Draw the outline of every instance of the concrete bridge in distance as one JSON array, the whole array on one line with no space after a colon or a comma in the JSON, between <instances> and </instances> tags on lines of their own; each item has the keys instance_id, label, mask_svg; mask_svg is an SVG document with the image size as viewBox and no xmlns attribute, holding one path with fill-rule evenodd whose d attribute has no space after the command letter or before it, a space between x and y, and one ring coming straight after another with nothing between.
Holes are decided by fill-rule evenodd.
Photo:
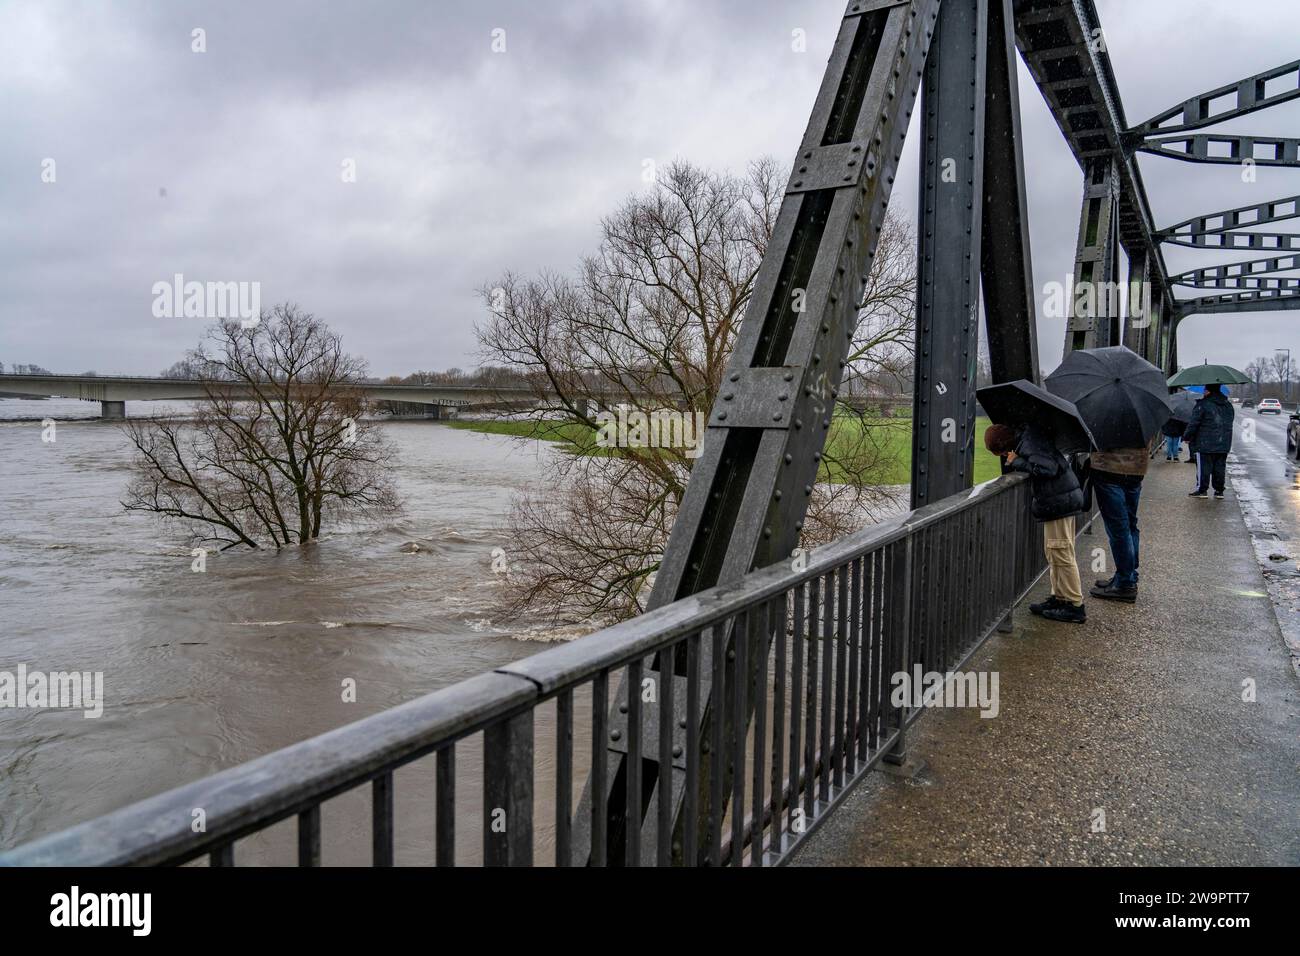
<instances>
[{"instance_id":1,"label":"concrete bridge in distance","mask_svg":"<svg viewBox=\"0 0 1300 956\"><path fill-rule=\"evenodd\" d=\"M125 418L125 401L201 400L215 393L238 399L253 397L252 389L247 383L123 376L50 375L4 374L0 376L0 394L40 397L63 397L101 402L101 418L111 420ZM457 409L526 406L536 402L536 393L529 388L446 385L400 385L376 383L362 383L339 388L357 390L369 401L385 400L427 405L435 418L450 417Z\"/></svg>"},{"instance_id":2,"label":"concrete bridge in distance","mask_svg":"<svg viewBox=\"0 0 1300 956\"><path fill-rule=\"evenodd\" d=\"M125 401L202 400L217 392L235 398L254 398L250 385L241 382L120 376L37 374L0 374L0 394L40 397L63 397L101 402L101 418L109 421L125 418ZM371 401L390 401L426 405L432 418L449 418L458 410L529 407L537 403L537 392L530 388L515 386L417 385L361 383L340 389L354 389ZM896 409L910 405L912 396L899 393L843 396L844 402L862 411L876 411L885 417L892 417ZM610 398L654 398L651 394L611 394Z\"/></svg>"}]
</instances>

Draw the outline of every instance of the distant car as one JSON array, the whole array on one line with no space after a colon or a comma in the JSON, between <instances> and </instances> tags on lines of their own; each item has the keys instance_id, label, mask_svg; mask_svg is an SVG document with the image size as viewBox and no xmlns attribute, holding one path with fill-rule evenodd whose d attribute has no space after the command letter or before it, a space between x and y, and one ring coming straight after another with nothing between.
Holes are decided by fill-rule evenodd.
<instances>
[{"instance_id":1,"label":"distant car","mask_svg":"<svg viewBox=\"0 0 1300 956\"><path fill-rule=\"evenodd\" d=\"M1258 414L1272 413L1280 415L1282 411L1282 407L1280 401L1276 399L1262 399L1259 403L1257 410Z\"/></svg>"},{"instance_id":2,"label":"distant car","mask_svg":"<svg viewBox=\"0 0 1300 956\"><path fill-rule=\"evenodd\" d=\"M1255 407L1255 400L1251 399L1245 399L1242 403L1242 408L1251 408Z\"/></svg>"}]
</instances>

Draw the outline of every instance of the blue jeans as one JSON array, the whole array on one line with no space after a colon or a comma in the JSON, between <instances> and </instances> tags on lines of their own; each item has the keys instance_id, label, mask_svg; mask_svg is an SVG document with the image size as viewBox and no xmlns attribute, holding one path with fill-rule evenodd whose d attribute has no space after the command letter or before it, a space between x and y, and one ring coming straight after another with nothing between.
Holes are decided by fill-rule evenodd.
<instances>
[{"instance_id":1,"label":"blue jeans","mask_svg":"<svg viewBox=\"0 0 1300 956\"><path fill-rule=\"evenodd\" d=\"M1166 436L1165 440L1167 457L1176 459L1179 457L1181 442L1181 436Z\"/></svg>"},{"instance_id":2,"label":"blue jeans","mask_svg":"<svg viewBox=\"0 0 1300 956\"><path fill-rule=\"evenodd\" d=\"M1093 488L1104 523L1116 568L1113 585L1117 587L1137 587L1140 537L1137 516L1141 487L1140 481L1130 485L1106 481L1094 476Z\"/></svg>"}]
</instances>

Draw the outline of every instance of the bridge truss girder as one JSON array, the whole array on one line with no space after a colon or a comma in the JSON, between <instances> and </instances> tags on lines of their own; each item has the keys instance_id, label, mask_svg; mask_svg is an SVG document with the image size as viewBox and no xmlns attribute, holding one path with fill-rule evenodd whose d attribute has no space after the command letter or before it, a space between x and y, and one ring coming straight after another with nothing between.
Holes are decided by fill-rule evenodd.
<instances>
[{"instance_id":1,"label":"bridge truss girder","mask_svg":"<svg viewBox=\"0 0 1300 956\"><path fill-rule=\"evenodd\" d=\"M1172 277L1170 281L1175 284L1204 288L1256 289L1261 288L1292 288L1297 280L1284 278L1261 278L1280 272L1300 270L1300 253L1281 256L1235 262L1194 269Z\"/></svg>"},{"instance_id":2,"label":"bridge truss girder","mask_svg":"<svg viewBox=\"0 0 1300 956\"><path fill-rule=\"evenodd\" d=\"M1281 311L1300 309L1300 289L1284 290L1261 290L1209 296L1177 301L1177 321L1194 314L1212 314Z\"/></svg>"},{"instance_id":3,"label":"bridge truss girder","mask_svg":"<svg viewBox=\"0 0 1300 956\"><path fill-rule=\"evenodd\" d=\"M918 376L952 383L916 405L928 428L948 417L967 423L966 444L928 443L913 465L932 498L969 484L974 379L980 282L989 300L991 358L997 376L1037 378L1037 356L1010 0L876 0L849 2L710 422L702 456L696 463L654 586L650 605L661 606L787 558L798 544L870 267L915 99L925 78L926 130L939 138L943 153L923 149L922 188L933 200L928 226L917 231L930 299L923 295L917 332ZM702 642L698 660L650 658L632 668L609 704L609 750L584 791L574 822L575 859L588 859L597 845L614 861L649 862L662 826L674 831L673 861L701 862L710 821L720 819L731 782L701 773L698 792L686 794L684 765L664 755L685 753L688 733L706 753L714 706L720 708L725 740L746 733L754 696L714 701L710 677L716 673L725 686L752 685L765 663L761 652L737 662L729 632ZM698 724L687 727L682 676L693 667L702 679ZM629 720L643 727L644 752L625 753ZM660 707L672 708L673 741L659 741ZM692 846L682 840L688 815L697 821L700 840ZM630 820L628 810L640 792L641 820ZM637 699L644 686L660 688L651 701ZM943 48L927 60L933 41Z\"/></svg>"},{"instance_id":4,"label":"bridge truss girder","mask_svg":"<svg viewBox=\"0 0 1300 956\"><path fill-rule=\"evenodd\" d=\"M1229 134L1196 134L1147 138L1137 147L1139 151L1193 163L1241 165L1247 163L1265 167L1300 167L1300 138L1237 135Z\"/></svg>"},{"instance_id":5,"label":"bridge truss girder","mask_svg":"<svg viewBox=\"0 0 1300 956\"><path fill-rule=\"evenodd\" d=\"M1150 136L1186 132L1240 117L1300 97L1300 59L1290 62L1188 99L1184 103L1166 110L1129 131L1129 141L1133 146ZM1267 89L1271 83L1275 89L1272 93ZM1231 99L1231 105L1224 104Z\"/></svg>"},{"instance_id":6,"label":"bridge truss girder","mask_svg":"<svg viewBox=\"0 0 1300 956\"><path fill-rule=\"evenodd\" d=\"M1193 238L1222 234L1249 226L1264 225L1300 216L1300 196L1291 196L1275 200L1218 211L1189 219L1159 231L1156 235L1161 241L1189 244ZM1245 235L1259 235L1256 233L1241 233Z\"/></svg>"}]
</instances>

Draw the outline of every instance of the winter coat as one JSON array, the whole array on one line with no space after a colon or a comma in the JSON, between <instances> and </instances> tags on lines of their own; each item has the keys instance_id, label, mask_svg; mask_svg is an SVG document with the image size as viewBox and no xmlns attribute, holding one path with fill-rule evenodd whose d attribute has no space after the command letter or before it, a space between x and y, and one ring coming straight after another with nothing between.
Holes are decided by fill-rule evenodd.
<instances>
[{"instance_id":1,"label":"winter coat","mask_svg":"<svg viewBox=\"0 0 1300 956\"><path fill-rule=\"evenodd\" d=\"M1040 521L1049 521L1079 513L1085 509L1085 494L1074 471L1065 455L1055 446L1047 435L1030 425L1022 431L1015 449L1016 459L1009 464L1009 470L1026 473L1030 476L1032 497L1031 510L1034 518Z\"/></svg>"},{"instance_id":2,"label":"winter coat","mask_svg":"<svg viewBox=\"0 0 1300 956\"><path fill-rule=\"evenodd\" d=\"M1206 454L1227 453L1231 449L1235 411L1230 401L1221 393L1207 392L1206 396L1195 404L1192 417L1183 436L1189 444L1194 444L1197 452Z\"/></svg>"}]
</instances>

